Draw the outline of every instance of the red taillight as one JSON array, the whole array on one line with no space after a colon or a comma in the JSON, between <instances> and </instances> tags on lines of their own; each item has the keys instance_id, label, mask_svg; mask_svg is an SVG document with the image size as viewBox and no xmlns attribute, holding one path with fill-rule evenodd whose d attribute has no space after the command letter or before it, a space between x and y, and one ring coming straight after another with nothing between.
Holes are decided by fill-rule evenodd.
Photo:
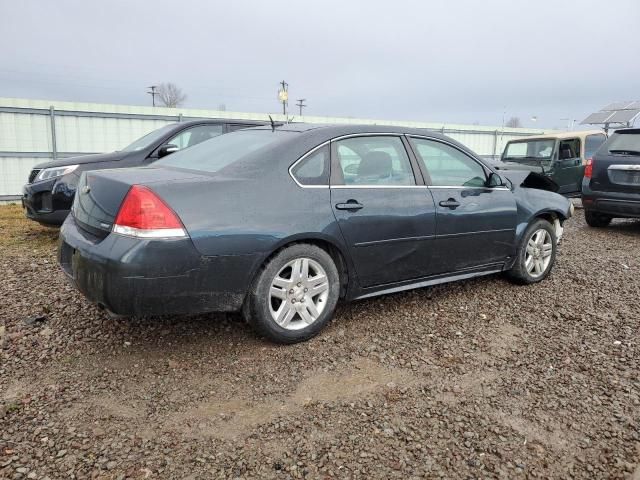
<instances>
[{"instance_id":1,"label":"red taillight","mask_svg":"<svg viewBox=\"0 0 640 480\"><path fill-rule=\"evenodd\" d=\"M584 176L586 178L592 178L593 172L593 168L594 162L593 158L587 159L587 163L585 167Z\"/></svg>"},{"instance_id":2,"label":"red taillight","mask_svg":"<svg viewBox=\"0 0 640 480\"><path fill-rule=\"evenodd\" d=\"M168 237L185 236L183 225L173 210L162 201L159 196L150 189L139 185L133 185L128 192L117 214L114 224L113 231L122 234L143 237Z\"/></svg>"}]
</instances>

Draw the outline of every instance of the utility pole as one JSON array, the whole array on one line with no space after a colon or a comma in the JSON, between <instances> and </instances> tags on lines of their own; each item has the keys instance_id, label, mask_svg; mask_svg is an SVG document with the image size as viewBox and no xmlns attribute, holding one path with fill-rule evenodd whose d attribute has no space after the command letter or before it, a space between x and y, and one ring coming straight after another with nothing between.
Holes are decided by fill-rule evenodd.
<instances>
[{"instance_id":1,"label":"utility pole","mask_svg":"<svg viewBox=\"0 0 640 480\"><path fill-rule=\"evenodd\" d=\"M297 99L297 104L296 104L299 108L299 113L301 117L302 115L302 108L308 106L304 103L306 99Z\"/></svg>"},{"instance_id":2,"label":"utility pole","mask_svg":"<svg viewBox=\"0 0 640 480\"><path fill-rule=\"evenodd\" d=\"M156 91L157 86L155 85L154 85L147 87L151 89L151 91L146 92L152 96L152 106L155 107L155 96L159 94Z\"/></svg>"},{"instance_id":3,"label":"utility pole","mask_svg":"<svg viewBox=\"0 0 640 480\"><path fill-rule=\"evenodd\" d=\"M283 109L283 115L287 116L286 115L286 107L288 104L288 85L284 80L280 82L281 89L278 92L278 98L281 103L282 103Z\"/></svg>"}]
</instances>

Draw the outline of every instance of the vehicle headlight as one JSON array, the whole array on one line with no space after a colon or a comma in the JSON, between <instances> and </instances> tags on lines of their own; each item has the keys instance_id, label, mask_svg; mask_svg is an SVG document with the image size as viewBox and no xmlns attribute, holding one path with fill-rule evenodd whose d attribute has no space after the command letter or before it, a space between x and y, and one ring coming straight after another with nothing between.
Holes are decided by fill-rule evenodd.
<instances>
[{"instance_id":1,"label":"vehicle headlight","mask_svg":"<svg viewBox=\"0 0 640 480\"><path fill-rule=\"evenodd\" d=\"M77 169L79 165L69 165L65 166L46 168L40 171L36 177L35 181L45 180L61 176L72 172Z\"/></svg>"}]
</instances>

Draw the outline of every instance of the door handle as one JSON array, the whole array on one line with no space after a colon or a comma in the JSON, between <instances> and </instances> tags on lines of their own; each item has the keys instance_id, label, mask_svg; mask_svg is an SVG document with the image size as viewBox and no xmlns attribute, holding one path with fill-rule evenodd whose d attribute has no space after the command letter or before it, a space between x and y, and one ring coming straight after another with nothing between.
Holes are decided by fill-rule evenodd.
<instances>
[{"instance_id":1,"label":"door handle","mask_svg":"<svg viewBox=\"0 0 640 480\"><path fill-rule=\"evenodd\" d=\"M363 208L364 206L365 205L361 204L355 200L351 199L344 203L337 203L335 206L336 209L341 210L354 210L352 211L358 210Z\"/></svg>"},{"instance_id":2,"label":"door handle","mask_svg":"<svg viewBox=\"0 0 640 480\"><path fill-rule=\"evenodd\" d=\"M448 207L446 208L454 209L460 206L460 203L455 200L456 199L450 198L448 200L439 202L439 205L443 207Z\"/></svg>"}]
</instances>

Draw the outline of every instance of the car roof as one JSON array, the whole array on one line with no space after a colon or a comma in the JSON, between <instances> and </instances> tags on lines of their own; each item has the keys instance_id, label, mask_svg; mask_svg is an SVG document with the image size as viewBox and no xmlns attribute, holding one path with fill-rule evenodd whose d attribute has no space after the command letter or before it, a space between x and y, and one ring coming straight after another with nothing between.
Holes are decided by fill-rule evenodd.
<instances>
[{"instance_id":1,"label":"car roof","mask_svg":"<svg viewBox=\"0 0 640 480\"><path fill-rule=\"evenodd\" d=\"M324 135L331 138L345 135L369 133L391 133L415 135L424 135L449 141L453 140L437 131L429 129L387 125L353 124L315 124L299 123L281 124L275 123L275 130L304 133L311 132ZM269 124L258 127L254 128L264 130L273 128Z\"/></svg>"},{"instance_id":2,"label":"car roof","mask_svg":"<svg viewBox=\"0 0 640 480\"><path fill-rule=\"evenodd\" d=\"M251 126L252 125L258 126L266 124L264 122L252 120L237 119L225 118L218 118L214 119L208 118L203 118L201 119L192 119L180 121L173 124L173 125L178 126L188 126L202 124L239 124Z\"/></svg>"},{"instance_id":3,"label":"car roof","mask_svg":"<svg viewBox=\"0 0 640 480\"><path fill-rule=\"evenodd\" d=\"M561 132L549 134L531 136L527 136L520 139L509 140L509 143L523 141L554 139L581 138L591 135L598 134L605 135L604 131L600 130L587 130L585 131L577 131Z\"/></svg>"}]
</instances>

